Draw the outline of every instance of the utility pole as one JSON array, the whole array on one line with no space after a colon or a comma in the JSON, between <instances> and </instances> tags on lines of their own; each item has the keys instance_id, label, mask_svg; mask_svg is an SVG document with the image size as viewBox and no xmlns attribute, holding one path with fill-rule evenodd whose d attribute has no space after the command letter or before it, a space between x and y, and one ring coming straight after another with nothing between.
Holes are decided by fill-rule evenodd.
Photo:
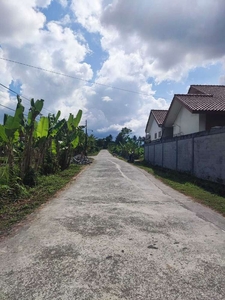
<instances>
[{"instance_id":1,"label":"utility pole","mask_svg":"<svg viewBox=\"0 0 225 300\"><path fill-rule=\"evenodd\" d=\"M87 119L85 122L85 153L84 153L86 157L87 153Z\"/></svg>"}]
</instances>

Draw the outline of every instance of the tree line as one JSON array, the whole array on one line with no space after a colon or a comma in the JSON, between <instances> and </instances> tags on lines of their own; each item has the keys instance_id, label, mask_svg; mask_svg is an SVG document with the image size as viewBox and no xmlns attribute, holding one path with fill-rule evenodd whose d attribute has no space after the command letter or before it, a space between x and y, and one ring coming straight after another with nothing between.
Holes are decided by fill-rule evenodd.
<instances>
[{"instance_id":1,"label":"tree line","mask_svg":"<svg viewBox=\"0 0 225 300\"><path fill-rule=\"evenodd\" d=\"M144 140L144 138L140 136L138 138L136 135L132 135L132 130L126 127L123 127L114 140L111 134L105 138L97 140L97 144L103 149L107 149L113 154L115 154L127 159L129 159L129 155L132 154L135 159L143 158L144 150L143 146Z\"/></svg>"}]
</instances>

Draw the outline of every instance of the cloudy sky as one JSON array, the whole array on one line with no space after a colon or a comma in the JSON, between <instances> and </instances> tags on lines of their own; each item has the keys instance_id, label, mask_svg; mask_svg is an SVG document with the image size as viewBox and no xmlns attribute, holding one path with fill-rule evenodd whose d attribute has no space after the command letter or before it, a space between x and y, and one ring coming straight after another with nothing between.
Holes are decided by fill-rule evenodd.
<instances>
[{"instance_id":1,"label":"cloudy sky","mask_svg":"<svg viewBox=\"0 0 225 300\"><path fill-rule=\"evenodd\" d=\"M0 7L0 84L0 122L3 121L3 113L13 112L5 107L15 108L16 99L3 85L24 96L23 101L24 107L29 108L29 98L45 99L44 114L54 113L61 109L62 117L67 117L71 111L75 115L79 108L83 110L83 123L88 119L88 127L93 130L95 136L104 136L111 134L115 137L122 127L129 127L135 134L143 136L150 109L167 109L175 93L186 93L190 84L225 84L225 0L219 0L79 0L1 0ZM28 65L51 71L49 72L24 65Z\"/></svg>"}]
</instances>

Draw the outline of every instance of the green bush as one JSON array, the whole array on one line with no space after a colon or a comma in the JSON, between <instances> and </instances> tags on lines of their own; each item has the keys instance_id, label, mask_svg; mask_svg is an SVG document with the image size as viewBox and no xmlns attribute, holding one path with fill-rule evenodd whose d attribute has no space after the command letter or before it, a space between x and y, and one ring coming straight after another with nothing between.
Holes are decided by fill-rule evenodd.
<instances>
[{"instance_id":1,"label":"green bush","mask_svg":"<svg viewBox=\"0 0 225 300\"><path fill-rule=\"evenodd\" d=\"M8 166L0 166L0 185L4 185L8 184L9 179L8 172Z\"/></svg>"}]
</instances>

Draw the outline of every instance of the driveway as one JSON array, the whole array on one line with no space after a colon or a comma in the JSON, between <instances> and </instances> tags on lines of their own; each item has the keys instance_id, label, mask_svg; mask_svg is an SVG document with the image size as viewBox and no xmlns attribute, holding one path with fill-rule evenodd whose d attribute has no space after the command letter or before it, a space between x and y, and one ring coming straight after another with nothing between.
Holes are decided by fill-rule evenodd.
<instances>
[{"instance_id":1,"label":"driveway","mask_svg":"<svg viewBox=\"0 0 225 300\"><path fill-rule=\"evenodd\" d=\"M190 199L166 186L147 173L110 155L107 151L103 150L96 158L94 163L88 167L63 191L43 206L22 226L12 235L1 242L0 247L0 299L37 300L41 299L114 300L154 300L158 299L185 300L193 299L210 300L225 299L225 219L213 211L194 202Z\"/></svg>"}]
</instances>

